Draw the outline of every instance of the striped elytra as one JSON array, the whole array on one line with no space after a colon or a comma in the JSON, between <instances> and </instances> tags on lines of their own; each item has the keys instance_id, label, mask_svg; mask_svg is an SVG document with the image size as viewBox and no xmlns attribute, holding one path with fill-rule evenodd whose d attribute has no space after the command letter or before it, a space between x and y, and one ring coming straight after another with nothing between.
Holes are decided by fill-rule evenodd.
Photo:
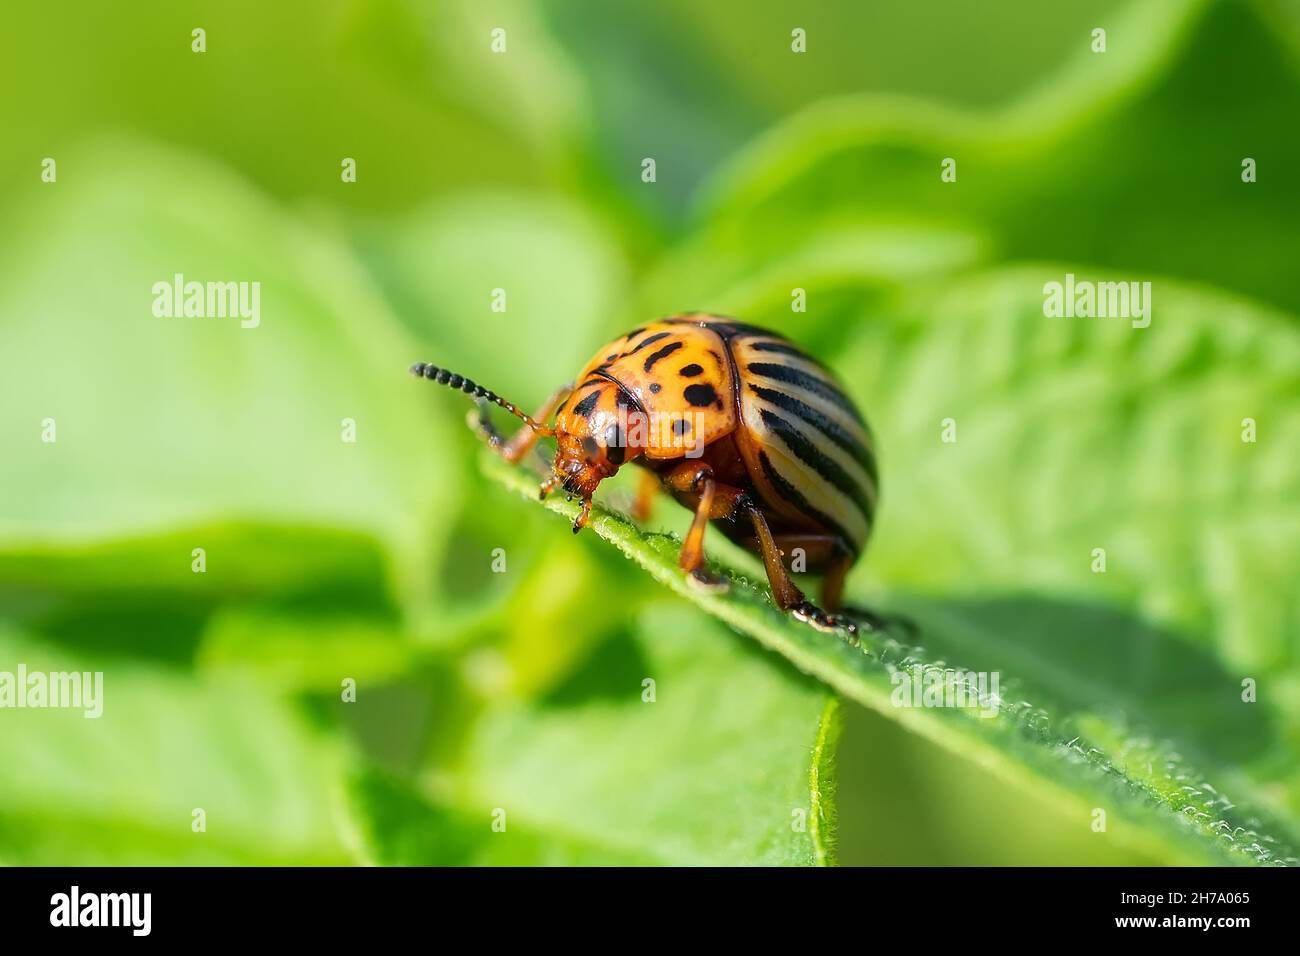
<instances>
[{"instance_id":1,"label":"striped elytra","mask_svg":"<svg viewBox=\"0 0 1300 956\"><path fill-rule=\"evenodd\" d=\"M696 582L716 587L722 583L707 572L703 546L705 529L709 524L762 557L776 604L818 627L857 630L855 622L808 603L790 572L823 573L822 605L833 612L839 608L844 578L869 538L879 492L879 478L872 438L865 421L831 373L821 363L778 334L728 318L691 313L664 319L636 328L601 348L569 387L558 391L534 419L464 378L422 363L414 371L507 409L525 421L527 428L505 442L481 415L480 430L508 461L519 461L540 437L554 437L557 447L551 476L541 486L542 497L558 486L584 503L573 530L585 526L596 487L626 464L637 464L648 473L635 511L644 520L651 500L648 490L659 485L695 515L678 562Z\"/></svg>"},{"instance_id":2,"label":"striped elytra","mask_svg":"<svg viewBox=\"0 0 1300 956\"><path fill-rule=\"evenodd\" d=\"M711 316L679 316L641 327L601 349L579 376L573 404L560 412L560 428L585 435L598 430L602 412L616 416L620 394L648 414L679 415L700 411L707 420L705 440L709 444L731 437L731 449L744 465L743 487L767 510L774 529L834 534L854 555L860 553L868 538L878 493L878 475L869 427L833 376L824 366L780 335L730 319ZM637 462L658 471L663 460L677 460L683 452L679 446L659 447L652 437ZM748 543L752 535L743 530L734 536Z\"/></svg>"}]
</instances>

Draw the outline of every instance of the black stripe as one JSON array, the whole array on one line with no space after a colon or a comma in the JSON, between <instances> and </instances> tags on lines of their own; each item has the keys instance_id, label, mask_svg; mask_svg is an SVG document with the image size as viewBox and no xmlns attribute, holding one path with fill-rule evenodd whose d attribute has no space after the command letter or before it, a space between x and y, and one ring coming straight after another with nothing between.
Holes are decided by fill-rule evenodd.
<instances>
[{"instance_id":1,"label":"black stripe","mask_svg":"<svg viewBox=\"0 0 1300 956\"><path fill-rule=\"evenodd\" d=\"M673 333L665 331L650 335L644 338L631 349L623 353L621 357L626 357L636 353L647 346L670 336Z\"/></svg>"},{"instance_id":2,"label":"black stripe","mask_svg":"<svg viewBox=\"0 0 1300 956\"><path fill-rule=\"evenodd\" d=\"M751 382L748 387L759 398L799 418L822 433L863 465L874 485L878 488L878 476L874 453L871 449L861 443L852 433L817 409L786 393L764 387Z\"/></svg>"},{"instance_id":3,"label":"black stripe","mask_svg":"<svg viewBox=\"0 0 1300 956\"><path fill-rule=\"evenodd\" d=\"M789 343L774 341L761 341L749 343L749 347L756 351L765 352L770 352L788 355L816 364L816 361L807 354Z\"/></svg>"},{"instance_id":4,"label":"black stripe","mask_svg":"<svg viewBox=\"0 0 1300 956\"><path fill-rule=\"evenodd\" d=\"M599 388L587 395L573 407L573 413L585 418L590 416L598 402L601 391Z\"/></svg>"},{"instance_id":5,"label":"black stripe","mask_svg":"<svg viewBox=\"0 0 1300 956\"><path fill-rule=\"evenodd\" d=\"M620 392L637 412L644 416L647 414L644 406L637 396L622 382L604 370L598 369L592 373L616 385Z\"/></svg>"},{"instance_id":6,"label":"black stripe","mask_svg":"<svg viewBox=\"0 0 1300 956\"><path fill-rule=\"evenodd\" d=\"M787 384L813 393L839 406L861 424L865 425L860 414L846 396L831 382L792 366L770 363L750 363L746 368L749 373Z\"/></svg>"},{"instance_id":7,"label":"black stripe","mask_svg":"<svg viewBox=\"0 0 1300 956\"><path fill-rule=\"evenodd\" d=\"M810 467L821 477L855 503L869 523L873 513L865 490L839 463L827 456L798 429L780 416L763 409L759 412L765 425L782 440L797 457Z\"/></svg>"},{"instance_id":8,"label":"black stripe","mask_svg":"<svg viewBox=\"0 0 1300 956\"><path fill-rule=\"evenodd\" d=\"M724 316L706 315L700 318L685 318L678 316L666 318L661 321L671 324L686 324L710 329L720 336L726 342L738 336L755 336L774 337L776 333Z\"/></svg>"},{"instance_id":9,"label":"black stripe","mask_svg":"<svg viewBox=\"0 0 1300 956\"><path fill-rule=\"evenodd\" d=\"M837 533L848 547L856 552L859 544L838 522L812 506L804 496L789 482L778 473L765 452L760 451L758 455L759 461L765 477L783 500L793 505L805 514Z\"/></svg>"},{"instance_id":10,"label":"black stripe","mask_svg":"<svg viewBox=\"0 0 1300 956\"><path fill-rule=\"evenodd\" d=\"M643 364L643 368L646 373L650 372L655 363L679 349L683 347L682 341L674 341L664 346L648 356Z\"/></svg>"}]
</instances>

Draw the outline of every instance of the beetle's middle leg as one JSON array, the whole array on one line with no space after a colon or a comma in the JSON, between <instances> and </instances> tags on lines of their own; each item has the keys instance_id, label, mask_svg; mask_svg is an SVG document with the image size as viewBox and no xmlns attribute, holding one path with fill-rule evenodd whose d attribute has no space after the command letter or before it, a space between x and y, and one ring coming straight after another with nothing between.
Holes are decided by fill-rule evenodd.
<instances>
[{"instance_id":1,"label":"beetle's middle leg","mask_svg":"<svg viewBox=\"0 0 1300 956\"><path fill-rule=\"evenodd\" d=\"M491 448L498 452L507 463L514 464L521 460L535 445L542 433L528 425L522 426L510 439L505 439L487 417L485 406L481 405L470 413L470 423ZM554 391L533 417L538 422L545 424L572 390L572 385L564 385Z\"/></svg>"}]
</instances>

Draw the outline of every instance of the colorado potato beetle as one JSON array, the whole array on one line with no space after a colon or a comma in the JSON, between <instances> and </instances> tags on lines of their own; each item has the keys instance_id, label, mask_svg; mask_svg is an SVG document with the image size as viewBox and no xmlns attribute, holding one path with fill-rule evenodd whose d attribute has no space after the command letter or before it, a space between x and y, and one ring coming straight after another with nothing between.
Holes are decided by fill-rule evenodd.
<instances>
[{"instance_id":1,"label":"colorado potato beetle","mask_svg":"<svg viewBox=\"0 0 1300 956\"><path fill-rule=\"evenodd\" d=\"M780 335L725 317L689 313L636 328L600 349L571 385L558 389L533 417L465 377L427 363L414 364L413 374L464 391L480 403L477 427L507 462L518 462L542 436L557 440L553 470L539 488L543 498L558 486L583 502L573 532L585 527L596 487L628 463L645 468L634 512L644 522L659 486L695 515L680 552L679 566L705 587L721 585L705 572L704 536L708 523L762 558L775 604L819 628L858 631L858 622L840 612L844 579L869 538L880 482L868 424L826 367ZM799 553L808 572L823 574L822 608L812 604L792 580L783 559ZM507 441L488 422L483 404L491 402L524 421L525 427ZM875 628L885 623L870 612L853 612Z\"/></svg>"}]
</instances>

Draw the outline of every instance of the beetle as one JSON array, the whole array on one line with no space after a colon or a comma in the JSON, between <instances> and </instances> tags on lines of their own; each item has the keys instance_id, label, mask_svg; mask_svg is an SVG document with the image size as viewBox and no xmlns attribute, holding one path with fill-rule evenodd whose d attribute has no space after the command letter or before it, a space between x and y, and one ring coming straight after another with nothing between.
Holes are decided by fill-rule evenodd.
<instances>
[{"instance_id":1,"label":"beetle","mask_svg":"<svg viewBox=\"0 0 1300 956\"><path fill-rule=\"evenodd\" d=\"M856 636L859 623L841 611L844 580L869 538L879 493L879 478L872 436L867 423L832 374L821 363L778 334L723 316L694 313L672 316L634 329L600 349L571 385L556 390L533 417L464 376L421 361L410 368L414 375L461 390L479 402L478 430L508 463L519 462L542 436L556 439L553 469L538 491L543 499L558 486L583 502L572 529L576 534L589 520L593 496L600 483L633 462L645 470L633 511L644 522L660 486L695 515L680 552L679 565L698 585L723 587L705 568L704 537L710 522L730 539L761 556L775 604L821 630L843 629ZM824 575L820 607L809 601L791 578L782 558L802 548L808 571ZM485 403L495 404L523 421L524 427L507 441L492 427L485 414ZM887 622L867 610L852 612L870 627L883 628Z\"/></svg>"}]
</instances>

